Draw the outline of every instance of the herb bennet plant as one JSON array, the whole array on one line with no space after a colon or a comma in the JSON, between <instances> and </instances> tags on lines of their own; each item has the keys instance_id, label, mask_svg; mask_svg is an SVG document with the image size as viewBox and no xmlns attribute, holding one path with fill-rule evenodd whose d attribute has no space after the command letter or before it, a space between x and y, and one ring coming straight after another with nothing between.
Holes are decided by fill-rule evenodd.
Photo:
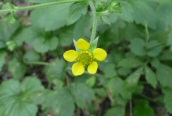
<instances>
[{"instance_id":1,"label":"herb bennet plant","mask_svg":"<svg viewBox=\"0 0 172 116\"><path fill-rule=\"evenodd\" d=\"M168 116L172 115L172 11L172 0L1 0L0 3L0 116Z\"/></svg>"}]
</instances>

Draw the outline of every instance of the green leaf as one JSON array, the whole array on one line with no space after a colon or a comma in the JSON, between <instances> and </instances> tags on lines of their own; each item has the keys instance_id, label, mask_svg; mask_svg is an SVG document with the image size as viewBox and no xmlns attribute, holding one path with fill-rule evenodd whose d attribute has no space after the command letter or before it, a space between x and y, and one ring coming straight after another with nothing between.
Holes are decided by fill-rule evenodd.
<instances>
[{"instance_id":1,"label":"green leaf","mask_svg":"<svg viewBox=\"0 0 172 116\"><path fill-rule=\"evenodd\" d=\"M74 33L74 37L72 37L76 40L80 39L78 38L90 37L91 33L91 31L90 31L92 27L92 20L89 15L84 15L86 16L83 16L79 19L81 20L78 20L74 28L74 32L72 33Z\"/></svg>"},{"instance_id":2,"label":"green leaf","mask_svg":"<svg viewBox=\"0 0 172 116\"><path fill-rule=\"evenodd\" d=\"M124 91L125 93L124 86L124 81L122 79L118 78L111 78L113 79L109 80L107 84L106 85L106 86L110 92L111 94L112 92L112 96L124 95L123 94Z\"/></svg>"},{"instance_id":3,"label":"green leaf","mask_svg":"<svg viewBox=\"0 0 172 116\"><path fill-rule=\"evenodd\" d=\"M49 80L52 81L55 79L59 79L60 77L60 79L64 77L61 75L64 75L63 71L64 73L64 67L65 63L64 60L60 59L56 58L58 59L56 59L50 63L50 64L46 66L45 71L45 73Z\"/></svg>"},{"instance_id":4,"label":"green leaf","mask_svg":"<svg viewBox=\"0 0 172 116\"><path fill-rule=\"evenodd\" d=\"M165 107L166 107L168 112L172 114L172 90L170 89L166 90L164 92L165 96L164 94L164 99Z\"/></svg>"},{"instance_id":5,"label":"green leaf","mask_svg":"<svg viewBox=\"0 0 172 116\"><path fill-rule=\"evenodd\" d=\"M58 44L58 38L54 36L53 36L51 32L45 32L39 28L31 27L24 29L24 31L19 35L17 36L19 37L15 38L20 40L20 42L23 41L27 43L32 46L34 47L32 48L36 49L34 50L40 53L44 53L49 51L51 50L55 50L57 48ZM22 43L17 43L20 44Z\"/></svg>"},{"instance_id":6,"label":"green leaf","mask_svg":"<svg viewBox=\"0 0 172 116\"><path fill-rule=\"evenodd\" d=\"M129 58L125 58L121 60L118 64L118 66L126 68L135 68L143 64L142 63L142 62L138 59L135 57L127 57Z\"/></svg>"},{"instance_id":7,"label":"green leaf","mask_svg":"<svg viewBox=\"0 0 172 116\"><path fill-rule=\"evenodd\" d=\"M161 44L159 42L155 40L153 40L149 41L147 44L146 42L147 54L148 56L155 57L159 55L163 48L162 46L158 46Z\"/></svg>"},{"instance_id":8,"label":"green leaf","mask_svg":"<svg viewBox=\"0 0 172 116\"><path fill-rule=\"evenodd\" d=\"M105 73L105 77L108 78L114 78L117 74L115 69L115 65L111 63L109 64L108 64L105 66L104 67L103 72Z\"/></svg>"},{"instance_id":9,"label":"green leaf","mask_svg":"<svg viewBox=\"0 0 172 116\"><path fill-rule=\"evenodd\" d=\"M44 89L40 82L37 78L33 78L29 77L21 84L20 85L19 81L15 80L10 80L3 82L1 86L0 87L0 114L4 116L35 116L37 112L37 107L35 103L33 102L36 97L40 95L40 92Z\"/></svg>"},{"instance_id":10,"label":"green leaf","mask_svg":"<svg viewBox=\"0 0 172 116\"><path fill-rule=\"evenodd\" d=\"M155 14L156 14L154 9L153 6L151 6L150 2L146 1L142 1L139 0L135 1L131 1L131 3L130 3L133 8L133 12L134 11L132 14L134 21L139 24L145 25L145 21L147 23L150 28L156 29L157 20L156 20L157 18Z\"/></svg>"},{"instance_id":11,"label":"green leaf","mask_svg":"<svg viewBox=\"0 0 172 116\"><path fill-rule=\"evenodd\" d=\"M20 62L18 58L14 57L9 61L8 66L8 70L12 75L15 79L19 79L23 77L26 72L26 68L25 65Z\"/></svg>"},{"instance_id":12,"label":"green leaf","mask_svg":"<svg viewBox=\"0 0 172 116\"><path fill-rule=\"evenodd\" d=\"M4 64L5 64L6 58L5 59L6 55L6 52L4 51L0 51L0 71L1 71Z\"/></svg>"},{"instance_id":13,"label":"green leaf","mask_svg":"<svg viewBox=\"0 0 172 116\"><path fill-rule=\"evenodd\" d=\"M136 38L138 39L132 39L131 41L130 48L132 52L136 55L140 56L144 56L146 53L145 48L144 50L145 45L145 41L141 40L143 39Z\"/></svg>"},{"instance_id":14,"label":"green leaf","mask_svg":"<svg viewBox=\"0 0 172 116\"><path fill-rule=\"evenodd\" d=\"M156 10L156 12L158 19L159 22L159 26L163 27L163 29L170 29L172 26L172 13L170 12L168 12L172 10L171 0L170 2L164 3L159 6Z\"/></svg>"},{"instance_id":15,"label":"green leaf","mask_svg":"<svg viewBox=\"0 0 172 116\"><path fill-rule=\"evenodd\" d=\"M13 24L10 24L5 22L1 22L0 25L0 32L1 36L0 37L0 41L4 42L4 44L9 40L12 35L13 33L14 35L14 32L18 29L19 25L19 23L17 22Z\"/></svg>"},{"instance_id":16,"label":"green leaf","mask_svg":"<svg viewBox=\"0 0 172 116\"><path fill-rule=\"evenodd\" d=\"M172 81L172 78L170 78L172 74L172 68L166 65L160 64L157 68L156 66L157 70L157 74L156 72L157 78L160 84L164 87L168 87L172 89L172 83L171 85Z\"/></svg>"},{"instance_id":17,"label":"green leaf","mask_svg":"<svg viewBox=\"0 0 172 116\"><path fill-rule=\"evenodd\" d=\"M145 68L145 75L147 82L153 86L155 88L156 88L157 84L156 76L154 72L147 66Z\"/></svg>"},{"instance_id":18,"label":"green leaf","mask_svg":"<svg viewBox=\"0 0 172 116\"><path fill-rule=\"evenodd\" d=\"M153 108L150 106L148 101L146 100L137 100L136 103L136 105L134 109L134 115L137 116L155 116L155 114Z\"/></svg>"},{"instance_id":19,"label":"green leaf","mask_svg":"<svg viewBox=\"0 0 172 116\"><path fill-rule=\"evenodd\" d=\"M56 48L58 44L58 38L57 37L53 37L48 40L46 40L47 38L42 37L38 37L34 40L32 41L34 42L30 43L34 48L37 52L42 53L44 53L50 50L52 50L56 49Z\"/></svg>"},{"instance_id":20,"label":"green leaf","mask_svg":"<svg viewBox=\"0 0 172 116\"><path fill-rule=\"evenodd\" d=\"M87 79L86 84L87 86L92 87L95 85L96 81L96 77L91 77Z\"/></svg>"},{"instance_id":21,"label":"green leaf","mask_svg":"<svg viewBox=\"0 0 172 116\"><path fill-rule=\"evenodd\" d=\"M172 52L168 50L164 50L161 56L160 55L160 60L166 60L170 61L172 57Z\"/></svg>"},{"instance_id":22,"label":"green leaf","mask_svg":"<svg viewBox=\"0 0 172 116\"><path fill-rule=\"evenodd\" d=\"M121 13L118 14L120 18L124 20L125 21L129 22L133 22L133 16L134 10L132 6L132 5L125 1L121 1Z\"/></svg>"},{"instance_id":23,"label":"green leaf","mask_svg":"<svg viewBox=\"0 0 172 116\"><path fill-rule=\"evenodd\" d=\"M111 25L111 22L110 17L106 16L103 15L101 18L102 21L106 24ZM112 18L112 17L111 16L111 18Z\"/></svg>"},{"instance_id":24,"label":"green leaf","mask_svg":"<svg viewBox=\"0 0 172 116\"><path fill-rule=\"evenodd\" d=\"M11 40L13 41L10 41L6 42L7 48L11 51L13 51L15 49L16 45L15 41Z\"/></svg>"},{"instance_id":25,"label":"green leaf","mask_svg":"<svg viewBox=\"0 0 172 116\"><path fill-rule=\"evenodd\" d=\"M172 52L172 30L168 35L168 37L167 44L170 45L170 49Z\"/></svg>"},{"instance_id":26,"label":"green leaf","mask_svg":"<svg viewBox=\"0 0 172 116\"><path fill-rule=\"evenodd\" d=\"M43 109L50 111L46 114L52 114L54 116L73 116L74 112L74 107L75 109L74 102L73 98L68 90L69 89L64 88L57 92L58 91L48 91L44 93L43 100L44 101L42 105L43 107Z\"/></svg>"},{"instance_id":27,"label":"green leaf","mask_svg":"<svg viewBox=\"0 0 172 116\"><path fill-rule=\"evenodd\" d=\"M24 59L26 62L29 61L38 61L40 58L39 54L32 50L28 51L27 50L25 54L24 55Z\"/></svg>"},{"instance_id":28,"label":"green leaf","mask_svg":"<svg viewBox=\"0 0 172 116\"><path fill-rule=\"evenodd\" d=\"M105 116L114 116L112 115L119 116L125 116L125 107L120 106L116 106L111 108L105 113Z\"/></svg>"},{"instance_id":29,"label":"green leaf","mask_svg":"<svg viewBox=\"0 0 172 116\"><path fill-rule=\"evenodd\" d=\"M70 85L69 88L73 97L74 97L74 99L78 107L85 108L87 108L87 106L90 102L91 104L91 102L94 98L95 97L94 94L93 90L85 85L86 84L78 83L74 83Z\"/></svg>"},{"instance_id":30,"label":"green leaf","mask_svg":"<svg viewBox=\"0 0 172 116\"><path fill-rule=\"evenodd\" d=\"M142 75L143 68L141 68L143 67L139 68L128 77L127 77L126 81L129 87L133 87L137 85L140 78L141 73Z\"/></svg>"},{"instance_id":31,"label":"green leaf","mask_svg":"<svg viewBox=\"0 0 172 116\"><path fill-rule=\"evenodd\" d=\"M69 12L67 20L67 24L69 25L75 23L81 16L86 14L88 5L84 3L75 3L71 5L69 9L70 9Z\"/></svg>"},{"instance_id":32,"label":"green leaf","mask_svg":"<svg viewBox=\"0 0 172 116\"><path fill-rule=\"evenodd\" d=\"M73 41L73 28L69 28L65 29L62 29L61 33L59 35L59 42L60 46L65 47L72 45Z\"/></svg>"},{"instance_id":33,"label":"green leaf","mask_svg":"<svg viewBox=\"0 0 172 116\"><path fill-rule=\"evenodd\" d=\"M34 26L40 27L44 29L46 31L50 31L58 29L66 25L67 23L67 18L69 17L67 17L70 5L72 4L70 3L65 3L67 4L54 5L42 8L37 9L32 12L31 17L32 22Z\"/></svg>"}]
</instances>

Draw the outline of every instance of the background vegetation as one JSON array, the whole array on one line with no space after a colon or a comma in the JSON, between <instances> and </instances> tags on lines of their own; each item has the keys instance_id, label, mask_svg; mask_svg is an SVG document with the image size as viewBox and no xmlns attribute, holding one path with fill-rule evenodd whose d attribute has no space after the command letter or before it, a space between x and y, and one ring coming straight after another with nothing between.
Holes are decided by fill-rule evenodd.
<instances>
[{"instance_id":1,"label":"background vegetation","mask_svg":"<svg viewBox=\"0 0 172 116\"><path fill-rule=\"evenodd\" d=\"M60 0L9 0L0 2L1 7L0 14L0 105L0 115L3 116L91 116L170 116L172 112L172 46L172 4L171 0ZM99 37L98 46L104 49L108 52L108 56L107 61L99 64L99 69L97 74L93 75L86 73L79 77L74 77L71 71L72 64L63 60L63 53L69 49L74 49L73 39L77 40L82 37L89 41L92 32L94 12L96 13L97 25L97 32L96 37ZM90 7L91 3L96 8L96 12Z\"/></svg>"}]
</instances>

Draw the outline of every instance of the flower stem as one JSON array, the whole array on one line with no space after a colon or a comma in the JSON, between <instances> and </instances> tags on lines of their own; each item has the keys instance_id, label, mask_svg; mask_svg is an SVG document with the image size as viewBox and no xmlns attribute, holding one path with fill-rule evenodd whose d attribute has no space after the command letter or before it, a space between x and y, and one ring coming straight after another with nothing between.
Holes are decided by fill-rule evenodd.
<instances>
[{"instance_id":1,"label":"flower stem","mask_svg":"<svg viewBox=\"0 0 172 116\"><path fill-rule=\"evenodd\" d=\"M25 64L38 65L45 65L45 66L50 64L46 62L36 61L28 61L24 63L27 63Z\"/></svg>"},{"instance_id":2,"label":"flower stem","mask_svg":"<svg viewBox=\"0 0 172 116\"><path fill-rule=\"evenodd\" d=\"M16 12L20 11L29 10L42 7L53 5L58 4L68 3L73 2L77 2L86 1L84 0L64 0L62 1L52 2L40 4L35 5L31 6L21 7L16 7L9 9L0 10L0 13L6 13L15 11Z\"/></svg>"},{"instance_id":3,"label":"flower stem","mask_svg":"<svg viewBox=\"0 0 172 116\"><path fill-rule=\"evenodd\" d=\"M94 40L96 36L97 24L97 19L96 10L94 5L92 1L91 0L89 4L90 6L92 11L93 17L93 23L92 32L90 40L90 42L91 44Z\"/></svg>"},{"instance_id":4,"label":"flower stem","mask_svg":"<svg viewBox=\"0 0 172 116\"><path fill-rule=\"evenodd\" d=\"M147 22L145 22L145 27L146 37L146 41L148 41L150 36L149 34L148 25L147 27Z\"/></svg>"}]
</instances>

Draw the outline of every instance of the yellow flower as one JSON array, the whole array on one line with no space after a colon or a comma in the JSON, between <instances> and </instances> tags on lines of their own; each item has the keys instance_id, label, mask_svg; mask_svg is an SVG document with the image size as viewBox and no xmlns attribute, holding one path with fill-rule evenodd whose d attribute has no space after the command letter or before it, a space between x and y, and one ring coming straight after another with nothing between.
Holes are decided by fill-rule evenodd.
<instances>
[{"instance_id":1,"label":"yellow flower","mask_svg":"<svg viewBox=\"0 0 172 116\"><path fill-rule=\"evenodd\" d=\"M80 49L79 51L71 50L66 51L63 55L64 59L69 62L75 62L72 67L72 73L76 76L82 75L85 71L85 68L87 68L87 69L90 74L94 74L96 73L98 68L98 64L97 61L101 61L105 60L107 56L107 52L104 50L100 48L97 48L92 51L90 50L90 46L91 46L89 42L88 42L82 38L80 38L76 43L76 47Z\"/></svg>"}]
</instances>

